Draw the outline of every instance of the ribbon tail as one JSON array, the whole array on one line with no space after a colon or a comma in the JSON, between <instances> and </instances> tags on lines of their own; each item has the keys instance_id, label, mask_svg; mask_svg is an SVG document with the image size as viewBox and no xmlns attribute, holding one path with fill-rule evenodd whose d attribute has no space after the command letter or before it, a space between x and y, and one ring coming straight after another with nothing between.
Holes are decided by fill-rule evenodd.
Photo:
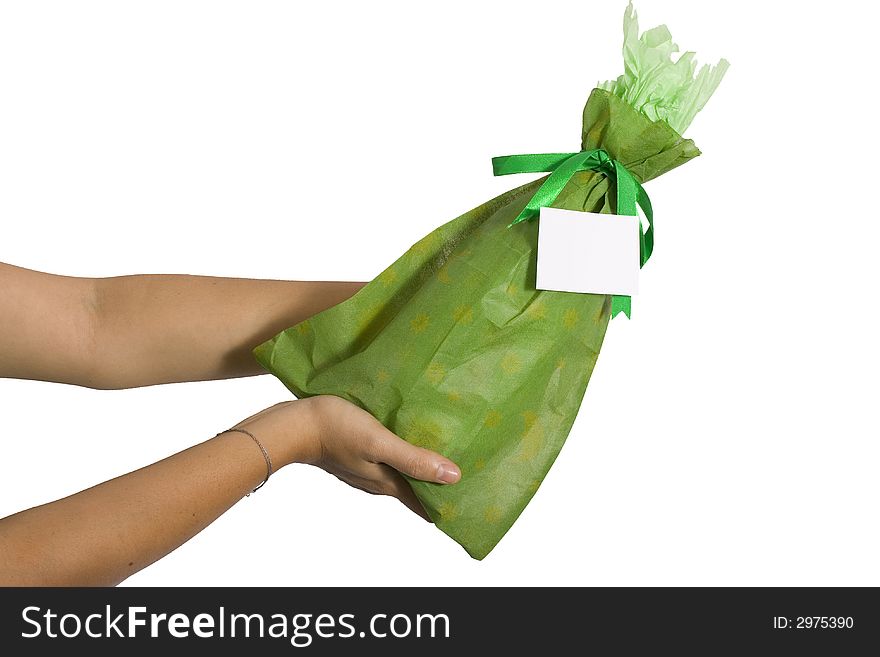
<instances>
[{"instance_id":1,"label":"ribbon tail","mask_svg":"<svg viewBox=\"0 0 880 657\"><path fill-rule=\"evenodd\" d=\"M640 231L643 235L641 239L641 264L644 265L651 255L654 247L654 230L653 211L650 199L642 186L636 180L637 188L637 201L644 213L648 223L647 229L642 233L641 222L640 223Z\"/></svg>"},{"instance_id":2,"label":"ribbon tail","mask_svg":"<svg viewBox=\"0 0 880 657\"><path fill-rule=\"evenodd\" d=\"M631 319L631 296L612 295L611 310L611 317L612 319L622 312L629 319Z\"/></svg>"}]
</instances>

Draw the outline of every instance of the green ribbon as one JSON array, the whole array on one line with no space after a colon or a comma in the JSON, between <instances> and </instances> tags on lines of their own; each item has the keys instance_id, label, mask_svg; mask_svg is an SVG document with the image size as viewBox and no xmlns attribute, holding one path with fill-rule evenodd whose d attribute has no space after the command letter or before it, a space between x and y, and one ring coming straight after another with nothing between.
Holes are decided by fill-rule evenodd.
<instances>
[{"instance_id":1,"label":"green ribbon","mask_svg":"<svg viewBox=\"0 0 880 657\"><path fill-rule=\"evenodd\" d=\"M654 245L653 228L653 213L649 197L641 185L619 161L612 159L604 149L594 149L575 153L558 153L511 155L492 158L493 174L497 176L518 173L552 172L508 228L522 221L535 219L539 214L540 208L550 206L575 173L584 170L599 171L616 182L616 213L622 215L637 216L637 206L641 207L648 222L646 231L639 221L640 266L644 266L652 254ZM622 311L627 317L631 317L631 297L614 295L612 299L612 318Z\"/></svg>"}]
</instances>

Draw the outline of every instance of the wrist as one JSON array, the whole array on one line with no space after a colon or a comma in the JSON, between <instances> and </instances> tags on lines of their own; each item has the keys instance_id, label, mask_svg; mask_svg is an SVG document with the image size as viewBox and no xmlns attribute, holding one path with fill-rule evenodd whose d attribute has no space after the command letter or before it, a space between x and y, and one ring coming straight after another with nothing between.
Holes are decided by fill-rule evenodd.
<instances>
[{"instance_id":1,"label":"wrist","mask_svg":"<svg viewBox=\"0 0 880 657\"><path fill-rule=\"evenodd\" d=\"M307 400L284 402L268 409L241 423L234 428L246 429L254 434L268 452L275 471L289 464L300 462L311 462L313 458L312 454L320 449L314 417L315 413L312 404Z\"/></svg>"},{"instance_id":2,"label":"wrist","mask_svg":"<svg viewBox=\"0 0 880 657\"><path fill-rule=\"evenodd\" d=\"M284 421L288 423L287 432L289 439L287 443L287 463L299 463L312 464L318 461L322 451L321 442L320 397L315 397L288 402L290 415L286 415Z\"/></svg>"}]
</instances>

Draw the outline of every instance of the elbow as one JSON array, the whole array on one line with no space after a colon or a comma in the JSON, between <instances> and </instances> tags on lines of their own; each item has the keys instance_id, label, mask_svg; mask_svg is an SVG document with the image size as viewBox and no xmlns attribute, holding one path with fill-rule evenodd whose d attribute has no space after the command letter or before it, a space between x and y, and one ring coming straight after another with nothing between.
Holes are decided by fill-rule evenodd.
<instances>
[{"instance_id":1,"label":"elbow","mask_svg":"<svg viewBox=\"0 0 880 657\"><path fill-rule=\"evenodd\" d=\"M120 390L135 386L126 385L120 381L114 380L112 376L101 373L96 373L80 377L82 378L74 383L80 387L96 390Z\"/></svg>"},{"instance_id":2,"label":"elbow","mask_svg":"<svg viewBox=\"0 0 880 657\"><path fill-rule=\"evenodd\" d=\"M72 381L65 382L82 387L98 390L117 390L127 387L113 358L113 331L109 329L112 324L110 320L104 299L106 295L106 279L90 279L88 291L84 298L84 316L79 343L78 367Z\"/></svg>"}]
</instances>

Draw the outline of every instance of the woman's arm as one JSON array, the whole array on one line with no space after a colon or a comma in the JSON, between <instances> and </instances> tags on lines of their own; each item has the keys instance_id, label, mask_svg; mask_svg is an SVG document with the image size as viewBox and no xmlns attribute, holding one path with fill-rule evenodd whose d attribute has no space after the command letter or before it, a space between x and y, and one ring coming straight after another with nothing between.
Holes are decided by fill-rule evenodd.
<instances>
[{"instance_id":1,"label":"woman's arm","mask_svg":"<svg viewBox=\"0 0 880 657\"><path fill-rule=\"evenodd\" d=\"M46 380L100 388L123 388L184 381L230 378L262 373L250 350L278 332L344 300L360 289L364 283L257 280L175 275L143 275L96 279L63 277L0 264L0 377Z\"/></svg>"},{"instance_id":2,"label":"woman's arm","mask_svg":"<svg viewBox=\"0 0 880 657\"><path fill-rule=\"evenodd\" d=\"M198 533L259 484L266 476L267 464L261 451L250 436L239 433L225 433L162 461L55 502L0 519L0 585L114 585L162 557ZM373 493L394 495L425 518L425 512L398 471L418 479L451 484L460 478L460 470L445 457L402 441L366 412L337 397L316 397L282 404L263 411L236 426L250 431L268 452L276 470L292 462L310 463L325 469L351 485ZM269 494L271 482L258 494Z\"/></svg>"}]
</instances>

